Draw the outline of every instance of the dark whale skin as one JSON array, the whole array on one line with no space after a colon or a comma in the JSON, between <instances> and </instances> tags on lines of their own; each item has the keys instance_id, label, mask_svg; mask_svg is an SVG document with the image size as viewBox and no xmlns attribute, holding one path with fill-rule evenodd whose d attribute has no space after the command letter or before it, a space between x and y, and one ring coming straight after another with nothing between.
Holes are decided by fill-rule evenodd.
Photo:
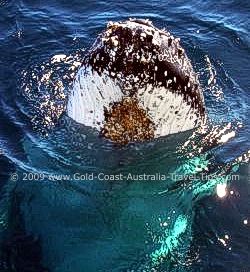
<instances>
[{"instance_id":1,"label":"dark whale skin","mask_svg":"<svg viewBox=\"0 0 250 272\"><path fill-rule=\"evenodd\" d=\"M86 59L86 64L90 66L99 73L108 72L110 77L118 79L119 75L121 79L120 83L125 90L129 90L132 95L139 87L149 84L156 86L163 86L176 93L183 95L183 99L192 105L192 107L198 110L199 118L203 118L205 114L205 106L201 88L198 79L186 54L184 49L181 47L179 39L174 38L169 32L159 30L153 26L151 22L147 20L137 19L129 19L135 25L130 27L126 23L109 23L107 30L100 35L95 43ZM154 32L159 32L161 39L159 44L153 43L153 36ZM141 58L142 54L146 59L144 62L134 56L138 54ZM116 57L112 58L111 52L117 49ZM149 32L145 34L144 26L149 27ZM132 79L138 75L139 81L135 83L136 82ZM129 48L132 48L132 51L128 53ZM167 83L169 79L173 82ZM167 76L164 74L167 70ZM154 70L157 66L157 71Z\"/></svg>"}]
</instances>

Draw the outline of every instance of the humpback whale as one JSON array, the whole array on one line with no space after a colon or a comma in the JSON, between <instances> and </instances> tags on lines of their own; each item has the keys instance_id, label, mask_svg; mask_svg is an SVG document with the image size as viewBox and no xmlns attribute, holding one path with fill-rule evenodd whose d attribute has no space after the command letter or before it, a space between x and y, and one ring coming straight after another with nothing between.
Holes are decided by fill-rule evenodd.
<instances>
[{"instance_id":1,"label":"humpback whale","mask_svg":"<svg viewBox=\"0 0 250 272\"><path fill-rule=\"evenodd\" d=\"M168 31L157 29L150 20L130 19L123 22L109 22L106 30L99 35L84 59L81 67L76 75L72 89L68 99L67 110L67 115L79 123L98 129L101 136L105 137L116 143L125 144L130 142L143 141L195 128L205 122L205 105L202 90L197 75L194 71L192 65L180 43L180 39L173 37Z\"/></svg>"}]
</instances>

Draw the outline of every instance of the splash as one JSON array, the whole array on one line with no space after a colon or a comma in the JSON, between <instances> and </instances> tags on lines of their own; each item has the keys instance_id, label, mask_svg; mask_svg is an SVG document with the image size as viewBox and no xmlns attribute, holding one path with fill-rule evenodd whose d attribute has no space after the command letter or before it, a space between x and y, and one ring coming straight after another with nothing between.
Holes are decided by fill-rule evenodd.
<instances>
[{"instance_id":1,"label":"splash","mask_svg":"<svg viewBox=\"0 0 250 272\"><path fill-rule=\"evenodd\" d=\"M58 123L60 118L65 111L67 103L68 89L71 85L82 62L82 53L80 52L67 56L63 54L54 56L48 61L38 65L30 67L22 72L21 79L21 91L26 101L26 105L23 106L23 110L31 119L34 129L47 136L49 132Z\"/></svg>"}]
</instances>

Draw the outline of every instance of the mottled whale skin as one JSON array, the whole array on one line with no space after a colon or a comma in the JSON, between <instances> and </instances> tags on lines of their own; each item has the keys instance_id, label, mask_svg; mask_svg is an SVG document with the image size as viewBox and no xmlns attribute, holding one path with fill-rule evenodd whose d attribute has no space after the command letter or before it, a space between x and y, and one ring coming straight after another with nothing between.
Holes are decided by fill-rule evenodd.
<instances>
[{"instance_id":1,"label":"mottled whale skin","mask_svg":"<svg viewBox=\"0 0 250 272\"><path fill-rule=\"evenodd\" d=\"M205 121L205 107L203 94L196 74L184 50L180 44L180 40L175 38L168 32L157 28L148 20L131 19L124 22L109 22L106 30L99 35L94 44L86 56L82 66L77 73L68 101L67 110L68 115L78 122L97 129L101 135L115 142L124 143L146 140L195 128Z\"/></svg>"}]
</instances>

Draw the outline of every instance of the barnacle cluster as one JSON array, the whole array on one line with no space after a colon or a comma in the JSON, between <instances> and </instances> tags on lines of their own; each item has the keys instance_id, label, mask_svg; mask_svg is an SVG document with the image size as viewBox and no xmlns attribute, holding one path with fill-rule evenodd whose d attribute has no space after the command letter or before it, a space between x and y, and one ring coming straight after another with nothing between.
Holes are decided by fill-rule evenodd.
<instances>
[{"instance_id":1,"label":"barnacle cluster","mask_svg":"<svg viewBox=\"0 0 250 272\"><path fill-rule=\"evenodd\" d=\"M129 97L124 97L121 102L115 102L109 110L105 109L105 123L101 133L104 137L108 138L114 142L121 144L126 144L132 142L152 139L154 136L154 125L147 115L146 111L138 105L138 101L136 99Z\"/></svg>"}]
</instances>

